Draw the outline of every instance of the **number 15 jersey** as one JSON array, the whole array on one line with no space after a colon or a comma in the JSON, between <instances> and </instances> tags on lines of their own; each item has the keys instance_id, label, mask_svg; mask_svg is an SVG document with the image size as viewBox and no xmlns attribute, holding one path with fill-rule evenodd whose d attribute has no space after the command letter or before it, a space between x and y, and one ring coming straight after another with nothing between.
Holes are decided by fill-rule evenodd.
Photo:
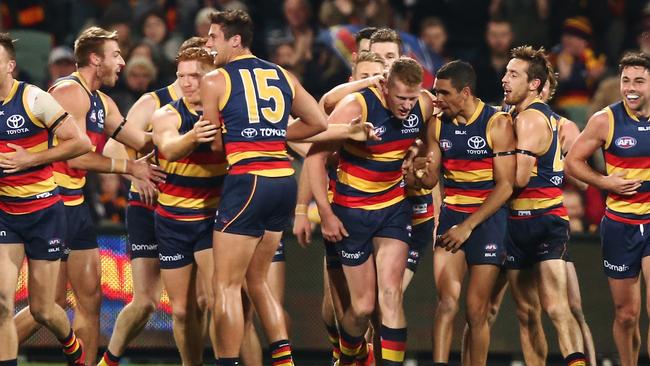
<instances>
[{"instance_id":1,"label":"number 15 jersey","mask_svg":"<svg viewBox=\"0 0 650 366\"><path fill-rule=\"evenodd\" d=\"M250 174L271 177L280 177L289 176L294 173L286 149L286 138L289 116L295 91L290 78L285 70L274 64L251 55L245 55L236 58L218 70L225 78L225 90L222 98L218 101L222 125L224 126L224 141L226 157L230 167L229 174Z\"/></svg>"}]
</instances>

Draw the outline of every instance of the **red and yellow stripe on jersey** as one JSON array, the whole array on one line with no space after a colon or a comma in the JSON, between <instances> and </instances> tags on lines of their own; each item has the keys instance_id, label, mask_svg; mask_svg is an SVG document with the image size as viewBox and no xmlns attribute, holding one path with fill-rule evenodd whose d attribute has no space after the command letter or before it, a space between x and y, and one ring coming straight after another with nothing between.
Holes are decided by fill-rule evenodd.
<instances>
[{"instance_id":1,"label":"red and yellow stripe on jersey","mask_svg":"<svg viewBox=\"0 0 650 366\"><path fill-rule=\"evenodd\" d=\"M362 121L371 121L382 141L370 141L362 142L346 141L341 150L333 202L338 205L345 207L372 210L382 209L402 201L405 197L405 188L401 168L407 150L413 143L426 123L423 117L421 108L423 101L419 99L405 120L400 120L394 117L388 108L381 92L374 88L368 88L353 94L362 108Z\"/></svg>"},{"instance_id":2,"label":"red and yellow stripe on jersey","mask_svg":"<svg viewBox=\"0 0 650 366\"><path fill-rule=\"evenodd\" d=\"M55 121L41 121L31 111L27 98L28 89L37 87L14 80L9 93L0 106L0 154L11 154L16 151L7 144L14 144L22 147L31 153L37 153L48 149L50 136L47 128ZM0 171L0 210L10 214L26 214L38 211L48 207L61 200L57 186L54 180L51 164L47 164L30 168L20 172L8 174ZM58 117L63 116L63 109L61 113Z\"/></svg>"},{"instance_id":3,"label":"red and yellow stripe on jersey","mask_svg":"<svg viewBox=\"0 0 650 366\"><path fill-rule=\"evenodd\" d=\"M219 100L220 117L225 131L223 135L227 160L230 165L229 174L251 174L269 177L280 177L289 176L294 173L286 148L286 135L290 110L295 92L292 81L285 70L278 66L250 55L244 55L236 58L218 70L225 77L226 85L223 99Z\"/></svg>"},{"instance_id":4,"label":"red and yellow stripe on jersey","mask_svg":"<svg viewBox=\"0 0 650 366\"><path fill-rule=\"evenodd\" d=\"M158 204L156 208L156 213L167 218L183 221L196 221L206 219L214 216L219 202L223 180L227 171L227 163L221 154L214 153L207 142L196 147L194 151L184 158L174 162L169 161L158 151L158 159L160 166L167 175L165 182L159 185ZM182 98L165 106L178 114L178 128L180 135L191 131L194 125L199 119L199 114L187 105L184 98Z\"/></svg>"},{"instance_id":5,"label":"red and yellow stripe on jersey","mask_svg":"<svg viewBox=\"0 0 650 366\"><path fill-rule=\"evenodd\" d=\"M610 105L605 110L609 118L609 135L603 150L606 164L606 171L608 175L623 171L627 172L625 179L637 179L642 182L636 193L630 197L609 192L606 202L606 215L616 221L633 224L641 224L650 223L650 144L646 142L650 137L650 122L646 119L640 119L631 112L624 101Z\"/></svg>"},{"instance_id":6,"label":"red and yellow stripe on jersey","mask_svg":"<svg viewBox=\"0 0 650 366\"><path fill-rule=\"evenodd\" d=\"M104 133L104 124L107 113L106 95L99 91L95 91L91 92L83 78L77 71L69 76L57 80L50 89L50 90L64 83L75 83L81 86L88 96L90 106L85 119L86 133L91 141L93 151L101 154L108 137ZM66 206L74 206L82 204L84 201L83 191L86 181L86 170L72 168L66 161L53 163L55 180L60 188L62 198Z\"/></svg>"},{"instance_id":7,"label":"red and yellow stripe on jersey","mask_svg":"<svg viewBox=\"0 0 650 366\"><path fill-rule=\"evenodd\" d=\"M454 119L441 115L436 132L442 154L444 197L443 202L450 209L461 212L470 213L475 212L485 200L495 186L493 175L493 156L492 143L489 131L492 123L497 116L505 114L492 107L479 102L474 113L465 123L461 123Z\"/></svg>"},{"instance_id":8,"label":"red and yellow stripe on jersey","mask_svg":"<svg viewBox=\"0 0 650 366\"><path fill-rule=\"evenodd\" d=\"M528 185L522 190L515 194L509 205L511 219L526 219L543 215L554 215L566 220L570 219L563 203L563 193L562 186L564 179L563 163L559 133L559 122L561 117L553 112L548 105L540 100L536 100L525 109L534 111L543 117L551 133L551 139L547 149L537 157Z\"/></svg>"}]
</instances>

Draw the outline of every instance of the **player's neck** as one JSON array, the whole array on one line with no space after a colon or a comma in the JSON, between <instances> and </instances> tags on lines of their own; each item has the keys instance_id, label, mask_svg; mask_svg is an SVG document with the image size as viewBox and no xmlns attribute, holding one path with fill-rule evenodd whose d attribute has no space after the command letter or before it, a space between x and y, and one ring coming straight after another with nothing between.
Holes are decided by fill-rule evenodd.
<instances>
[{"instance_id":1,"label":"player's neck","mask_svg":"<svg viewBox=\"0 0 650 366\"><path fill-rule=\"evenodd\" d=\"M643 107L639 110L634 110L630 108L624 100L625 105L626 103L627 110L633 114L635 116L639 118L646 119L650 119L650 103L645 103Z\"/></svg>"},{"instance_id":2,"label":"player's neck","mask_svg":"<svg viewBox=\"0 0 650 366\"><path fill-rule=\"evenodd\" d=\"M515 110L520 112L524 110L531 104L536 100L541 100L541 98L539 94L535 92L530 92L525 99L515 105Z\"/></svg>"},{"instance_id":3,"label":"player's neck","mask_svg":"<svg viewBox=\"0 0 650 366\"><path fill-rule=\"evenodd\" d=\"M228 63L240 57L245 56L252 55L252 53L249 48L238 48L234 50L228 59Z\"/></svg>"},{"instance_id":4,"label":"player's neck","mask_svg":"<svg viewBox=\"0 0 650 366\"><path fill-rule=\"evenodd\" d=\"M456 118L461 123L467 123L471 118L474 114L479 106L480 100L473 96L467 100L463 106L463 107Z\"/></svg>"},{"instance_id":5,"label":"player's neck","mask_svg":"<svg viewBox=\"0 0 650 366\"><path fill-rule=\"evenodd\" d=\"M14 78L10 75L8 75L4 82L0 87L0 101L4 101L8 96L11 91L12 88L14 83Z\"/></svg>"},{"instance_id":6,"label":"player's neck","mask_svg":"<svg viewBox=\"0 0 650 366\"><path fill-rule=\"evenodd\" d=\"M83 81L91 93L101 88L101 80L97 77L96 68L92 66L85 66L77 69L77 71L83 80Z\"/></svg>"}]
</instances>

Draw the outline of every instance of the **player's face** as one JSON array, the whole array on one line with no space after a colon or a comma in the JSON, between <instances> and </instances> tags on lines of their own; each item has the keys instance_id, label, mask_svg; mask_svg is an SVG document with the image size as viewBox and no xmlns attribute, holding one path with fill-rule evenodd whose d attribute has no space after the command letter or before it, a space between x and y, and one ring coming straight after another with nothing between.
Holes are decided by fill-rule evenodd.
<instances>
[{"instance_id":1,"label":"player's face","mask_svg":"<svg viewBox=\"0 0 650 366\"><path fill-rule=\"evenodd\" d=\"M386 64L386 70L389 70L391 66L400 56L400 52L398 44L391 42L378 42L380 43L375 43L370 46L370 51L376 53L381 56L384 60Z\"/></svg>"},{"instance_id":2,"label":"player's face","mask_svg":"<svg viewBox=\"0 0 650 366\"><path fill-rule=\"evenodd\" d=\"M189 103L196 104L200 103L200 83L205 71L197 60L179 61L176 75L181 87L184 96Z\"/></svg>"},{"instance_id":3,"label":"player's face","mask_svg":"<svg viewBox=\"0 0 650 366\"><path fill-rule=\"evenodd\" d=\"M510 60L507 66L505 75L502 79L502 84L504 91L504 95L505 103L511 105L516 105L525 99L529 92L530 84L527 80L528 78L527 72L528 68L528 62L526 61L514 58Z\"/></svg>"},{"instance_id":4,"label":"player's face","mask_svg":"<svg viewBox=\"0 0 650 366\"><path fill-rule=\"evenodd\" d=\"M464 103L464 99L462 93L457 90L452 84L451 79L440 79L436 78L433 89L437 100L436 105L442 111L444 115L452 118L457 116L460 112Z\"/></svg>"},{"instance_id":5,"label":"player's face","mask_svg":"<svg viewBox=\"0 0 650 366\"><path fill-rule=\"evenodd\" d=\"M384 65L377 62L373 62L366 61L355 64L354 72L352 80L355 81L359 80L378 75L382 75L384 72Z\"/></svg>"},{"instance_id":6,"label":"player's face","mask_svg":"<svg viewBox=\"0 0 650 366\"><path fill-rule=\"evenodd\" d=\"M400 81L400 80L396 78L386 84L386 90L385 94L388 106L392 114L399 119L404 119L408 116L415 105L421 92L421 84L413 86L409 86Z\"/></svg>"},{"instance_id":7,"label":"player's face","mask_svg":"<svg viewBox=\"0 0 650 366\"><path fill-rule=\"evenodd\" d=\"M117 83L119 77L118 74L125 65L125 62L121 55L121 52L117 41L109 40L104 43L103 50L103 56L98 69L98 76L101 81L102 85L112 87Z\"/></svg>"},{"instance_id":8,"label":"player's face","mask_svg":"<svg viewBox=\"0 0 650 366\"><path fill-rule=\"evenodd\" d=\"M10 77L14 70L16 64L15 60L11 60L8 53L4 47L0 46L0 88L4 85L7 80L10 80Z\"/></svg>"},{"instance_id":9,"label":"player's face","mask_svg":"<svg viewBox=\"0 0 650 366\"><path fill-rule=\"evenodd\" d=\"M634 111L638 111L642 109L650 98L650 75L649 70L641 66L627 66L622 70L620 82L620 91L623 98L628 107Z\"/></svg>"},{"instance_id":10,"label":"player's face","mask_svg":"<svg viewBox=\"0 0 650 366\"><path fill-rule=\"evenodd\" d=\"M208 35L208 39L206 43L206 47L209 47L213 53L216 53L215 58L215 65L221 66L227 63L230 49L230 45L223 32L220 25L216 24L212 24L209 31Z\"/></svg>"}]
</instances>

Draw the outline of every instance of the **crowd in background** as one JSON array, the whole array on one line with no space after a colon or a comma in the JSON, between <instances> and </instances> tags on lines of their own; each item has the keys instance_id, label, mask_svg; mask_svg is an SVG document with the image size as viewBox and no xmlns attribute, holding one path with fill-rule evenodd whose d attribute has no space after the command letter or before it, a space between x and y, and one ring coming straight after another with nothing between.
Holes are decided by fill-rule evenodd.
<instances>
[{"instance_id":1,"label":"crowd in background","mask_svg":"<svg viewBox=\"0 0 650 366\"><path fill-rule=\"evenodd\" d=\"M324 35L338 25L389 27L413 34L427 59L428 72L433 74L444 62L459 58L471 62L478 75L477 95L486 103L501 105L503 94L501 83L511 48L523 44L545 47L549 52L559 79L559 86L552 103L553 108L582 127L594 112L619 99L617 71L617 62L623 52L635 49L650 52L650 1L636 0L277 0L10 0L0 2L0 30L9 31L28 29L51 35L52 47L47 58L45 78L37 81L35 70L18 67L17 78L47 88L54 80L75 70L72 42L82 29L95 24L118 32L122 51L126 64L117 87L104 91L113 98L124 115L143 93L168 85L175 79L174 59L181 41L194 35L206 36L210 25L209 15L213 10L244 9L252 15L256 29L252 51L258 56L283 66L298 76L305 87L315 98L348 79L349 63ZM123 224L127 183L115 174L92 175L88 188L96 221ZM565 203L570 215L572 232L596 232L604 210L603 193L593 188L583 192L569 188L565 194ZM595 157L593 164L602 169L602 158ZM16 50L22 50L20 40Z\"/></svg>"}]
</instances>

